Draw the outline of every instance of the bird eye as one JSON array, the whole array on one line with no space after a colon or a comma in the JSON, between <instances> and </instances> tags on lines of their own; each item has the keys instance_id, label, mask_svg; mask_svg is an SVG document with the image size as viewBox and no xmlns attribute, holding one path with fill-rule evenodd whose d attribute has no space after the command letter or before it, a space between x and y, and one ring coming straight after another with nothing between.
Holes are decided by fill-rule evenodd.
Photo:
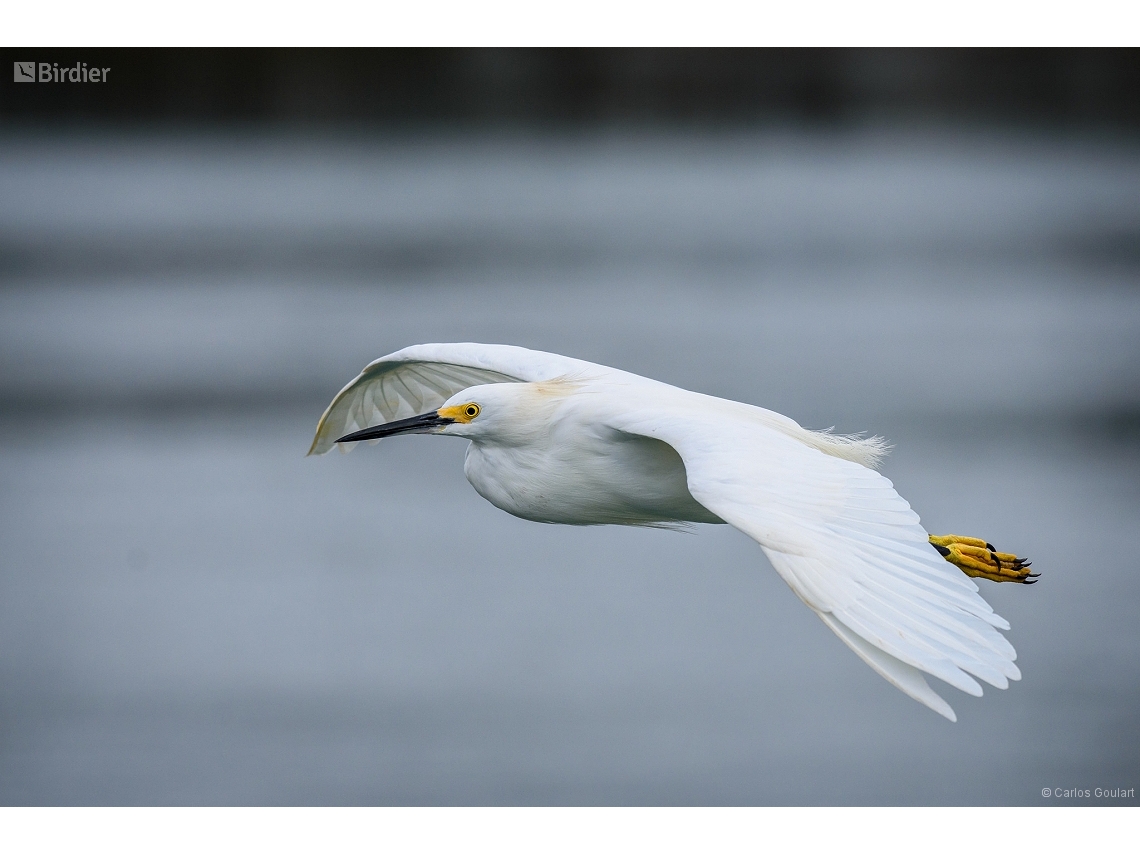
<instances>
[{"instance_id":1,"label":"bird eye","mask_svg":"<svg viewBox=\"0 0 1140 855\"><path fill-rule=\"evenodd\" d=\"M480 412L480 407L474 403L470 403L464 407L463 413L467 418L472 419L476 417Z\"/></svg>"}]
</instances>

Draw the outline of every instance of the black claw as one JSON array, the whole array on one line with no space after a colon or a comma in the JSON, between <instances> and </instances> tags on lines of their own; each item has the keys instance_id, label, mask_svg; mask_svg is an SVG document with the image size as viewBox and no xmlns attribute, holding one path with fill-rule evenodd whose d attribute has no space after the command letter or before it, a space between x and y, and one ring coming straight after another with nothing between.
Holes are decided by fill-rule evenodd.
<instances>
[{"instance_id":1,"label":"black claw","mask_svg":"<svg viewBox=\"0 0 1140 855\"><path fill-rule=\"evenodd\" d=\"M1032 562L1030 561L1022 561L1020 564L1021 567L1027 567L1031 566Z\"/></svg>"},{"instance_id":2,"label":"black claw","mask_svg":"<svg viewBox=\"0 0 1140 855\"><path fill-rule=\"evenodd\" d=\"M1023 580L1022 584L1029 585L1035 584L1038 580L1034 578L1035 579L1031 579L1027 578L1027 579Z\"/></svg>"},{"instance_id":3,"label":"black claw","mask_svg":"<svg viewBox=\"0 0 1140 855\"><path fill-rule=\"evenodd\" d=\"M1027 574L1027 578L1036 578L1040 576L1042 574L1038 573L1029 573L1031 574Z\"/></svg>"},{"instance_id":4,"label":"black claw","mask_svg":"<svg viewBox=\"0 0 1140 855\"><path fill-rule=\"evenodd\" d=\"M996 552L996 548L991 544L987 542L986 544L986 548L990 551L992 552Z\"/></svg>"},{"instance_id":5,"label":"black claw","mask_svg":"<svg viewBox=\"0 0 1140 855\"><path fill-rule=\"evenodd\" d=\"M947 548L937 545L932 544L934 549L942 556L946 556L950 554L951 550Z\"/></svg>"}]
</instances>

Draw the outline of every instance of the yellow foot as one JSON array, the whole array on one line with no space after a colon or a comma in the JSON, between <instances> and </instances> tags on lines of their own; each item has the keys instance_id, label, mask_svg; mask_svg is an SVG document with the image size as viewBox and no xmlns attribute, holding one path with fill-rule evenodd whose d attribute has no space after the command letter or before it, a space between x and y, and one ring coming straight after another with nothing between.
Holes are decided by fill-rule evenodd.
<instances>
[{"instance_id":1,"label":"yellow foot","mask_svg":"<svg viewBox=\"0 0 1140 855\"><path fill-rule=\"evenodd\" d=\"M1039 574L1029 573L1030 562L1011 554L997 552L992 545L980 539L955 535L937 536L931 535L928 540L940 554L970 577L980 577L999 582L1015 582L1032 585Z\"/></svg>"}]
</instances>

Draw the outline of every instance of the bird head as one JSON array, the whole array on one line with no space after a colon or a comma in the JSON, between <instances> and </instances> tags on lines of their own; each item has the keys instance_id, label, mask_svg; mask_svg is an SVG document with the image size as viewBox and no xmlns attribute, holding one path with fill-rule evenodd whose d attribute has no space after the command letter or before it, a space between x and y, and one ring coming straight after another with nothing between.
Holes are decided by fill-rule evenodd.
<instances>
[{"instance_id":1,"label":"bird head","mask_svg":"<svg viewBox=\"0 0 1140 855\"><path fill-rule=\"evenodd\" d=\"M339 438L337 443L379 439L395 435L413 433L458 436L474 440L508 439L514 434L527 429L534 420L534 406L527 406L541 399L541 390L533 388L542 384L520 383L497 383L471 387L454 395L436 410L408 418L370 427Z\"/></svg>"}]
</instances>

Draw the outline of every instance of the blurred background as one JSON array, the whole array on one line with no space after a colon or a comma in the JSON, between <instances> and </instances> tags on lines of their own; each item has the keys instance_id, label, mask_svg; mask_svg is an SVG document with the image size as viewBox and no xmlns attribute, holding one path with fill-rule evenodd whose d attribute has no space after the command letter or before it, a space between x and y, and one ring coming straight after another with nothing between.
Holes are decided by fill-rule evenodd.
<instances>
[{"instance_id":1,"label":"blurred background","mask_svg":"<svg viewBox=\"0 0 1140 855\"><path fill-rule=\"evenodd\" d=\"M1138 51L757 51L55 50L5 50L0 99L0 803L10 804L1107 804L1122 800L1041 798L1042 788L1140 787L1140 563L1135 555L1140 483L1140 60ZM411 343L466 340L517 344L591 360L783 412L808 427L881 433L896 445L883 469L933 532L977 535L1031 558L1043 575L1034 588L980 582L982 593L1009 622L1024 680L978 700L936 683L960 716L952 725L904 696L864 666L784 586L753 541L724 525L685 533L543 526L506 516L479 498L462 477L463 442L412 436L321 458L303 457L323 406L367 361ZM15 83L6 70L21 60L111 68L106 84Z\"/></svg>"}]
</instances>

